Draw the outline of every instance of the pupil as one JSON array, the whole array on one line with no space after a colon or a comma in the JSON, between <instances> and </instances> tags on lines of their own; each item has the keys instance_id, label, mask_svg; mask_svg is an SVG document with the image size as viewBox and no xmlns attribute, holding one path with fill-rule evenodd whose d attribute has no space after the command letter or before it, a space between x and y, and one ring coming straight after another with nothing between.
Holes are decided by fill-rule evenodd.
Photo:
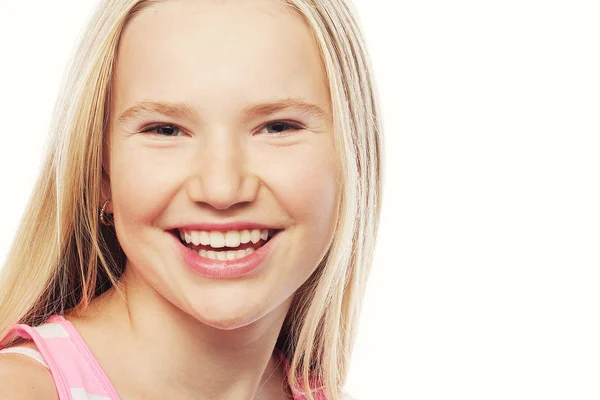
<instances>
[{"instance_id":1,"label":"pupil","mask_svg":"<svg viewBox=\"0 0 600 400\"><path fill-rule=\"evenodd\" d=\"M159 127L158 126L159 133L164 135L167 136L171 136L175 134L175 130L174 127L167 125ZM165 130L166 128L166 132Z\"/></svg>"},{"instance_id":2,"label":"pupil","mask_svg":"<svg viewBox=\"0 0 600 400\"><path fill-rule=\"evenodd\" d=\"M280 132L284 130L286 125L287 124L279 122L277 123L270 124L270 126L274 127L278 127L274 129L269 129L271 130L269 131ZM269 132L271 133L273 132ZM279 128L281 129L278 129Z\"/></svg>"}]
</instances>

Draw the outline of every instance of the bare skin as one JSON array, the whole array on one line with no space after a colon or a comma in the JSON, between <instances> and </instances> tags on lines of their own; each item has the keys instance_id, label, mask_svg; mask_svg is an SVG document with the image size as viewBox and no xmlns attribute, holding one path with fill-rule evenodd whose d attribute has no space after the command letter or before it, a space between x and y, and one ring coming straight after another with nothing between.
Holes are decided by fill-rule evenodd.
<instances>
[{"instance_id":1,"label":"bare skin","mask_svg":"<svg viewBox=\"0 0 600 400\"><path fill-rule=\"evenodd\" d=\"M312 275L328 249L333 236L339 203L339 181L327 81L318 51L308 27L293 11L273 0L206 1L172 0L154 5L138 14L125 30L119 46L104 163L106 168L102 196L111 199L107 211L114 214L116 234L128 260L122 281L126 298L116 295L113 289L93 301L88 311L66 315L77 328L123 399L289 400L284 371L272 352L295 292ZM225 223L251 221L279 229L276 246L259 274L246 279L219 280L202 277L188 269L173 246L172 229L186 223ZM146 100L185 103L196 112L177 116L144 111L132 119L118 119L132 106ZM283 99L295 99L311 106L312 113L287 106L277 111L256 105L292 103ZM288 122L298 126L279 131ZM170 126L145 132L155 125ZM247 113L249 107L263 112Z\"/></svg>"},{"instance_id":2,"label":"bare skin","mask_svg":"<svg viewBox=\"0 0 600 400\"><path fill-rule=\"evenodd\" d=\"M279 314L273 313L268 317L275 317L272 327L259 336L256 326L249 326L233 331L213 331L214 336L206 335L217 342L212 343L190 336L190 332L183 332L172 329L159 330L163 323L154 315L138 315L129 311L125 302L114 291L110 291L93 302L91 307L82 315L71 312L65 317L75 326L90 348L122 399L145 399L149 400L170 398L185 399L229 399L278 400L291 399L283 367L278 357L265 351L261 346L274 347L283 320L280 315L290 304L284 304ZM213 356L212 360L196 358L184 353L190 348L179 343L189 341L199 347L194 354L200 351ZM258 384L251 394L243 394L238 384L245 379L254 381ZM224 365L214 364L221 354L216 354L218 345L218 353L229 351ZM247 354L252 350L264 358L254 357L240 358L238 354ZM112 332L119 332L119 340L115 340ZM231 340L227 336L234 336L244 341ZM185 315L179 315L180 319L190 317ZM200 376L203 381L195 381ZM253 338L249 343L244 340ZM265 324L264 318L259 324ZM140 364L148 367L140 368Z\"/></svg>"}]
</instances>

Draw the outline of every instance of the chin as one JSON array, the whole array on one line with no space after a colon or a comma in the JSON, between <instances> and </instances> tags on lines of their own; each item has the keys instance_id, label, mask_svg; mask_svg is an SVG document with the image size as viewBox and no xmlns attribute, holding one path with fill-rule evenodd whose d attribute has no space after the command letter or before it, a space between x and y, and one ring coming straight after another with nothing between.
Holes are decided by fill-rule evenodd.
<instances>
[{"instance_id":1,"label":"chin","mask_svg":"<svg viewBox=\"0 0 600 400\"><path fill-rule=\"evenodd\" d=\"M215 302L214 301L203 302L202 307L194 307L190 315L203 324L222 330L232 330L241 328L252 324L261 319L269 311L258 304L241 303L223 302Z\"/></svg>"},{"instance_id":2,"label":"chin","mask_svg":"<svg viewBox=\"0 0 600 400\"><path fill-rule=\"evenodd\" d=\"M253 324L261 318L261 316L243 314L233 313L226 314L226 313L221 314L211 313L211 315L197 315L194 317L204 324L219 330L233 330L243 328Z\"/></svg>"},{"instance_id":3,"label":"chin","mask_svg":"<svg viewBox=\"0 0 600 400\"><path fill-rule=\"evenodd\" d=\"M202 307L195 309L192 316L199 321L204 324L220 330L234 330L250 326L260 321L265 321L269 326L280 319L282 324L291 302L291 297L282 303L276 301L271 305L263 303L259 303L257 298L255 302L242 301L244 302L218 302L212 301L202 302Z\"/></svg>"}]
</instances>

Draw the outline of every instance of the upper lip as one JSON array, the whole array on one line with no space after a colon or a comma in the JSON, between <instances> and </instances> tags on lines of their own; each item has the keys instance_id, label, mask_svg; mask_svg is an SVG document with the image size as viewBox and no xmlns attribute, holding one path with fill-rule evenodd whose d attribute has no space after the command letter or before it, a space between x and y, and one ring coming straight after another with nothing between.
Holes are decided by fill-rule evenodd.
<instances>
[{"instance_id":1,"label":"upper lip","mask_svg":"<svg viewBox=\"0 0 600 400\"><path fill-rule=\"evenodd\" d=\"M185 224L177 226L173 229L185 230L202 231L221 231L223 232L235 230L242 230L246 229L250 230L255 229L269 229L276 230L281 229L270 225L259 223L253 222L237 221L239 222L219 223L193 223Z\"/></svg>"}]
</instances>

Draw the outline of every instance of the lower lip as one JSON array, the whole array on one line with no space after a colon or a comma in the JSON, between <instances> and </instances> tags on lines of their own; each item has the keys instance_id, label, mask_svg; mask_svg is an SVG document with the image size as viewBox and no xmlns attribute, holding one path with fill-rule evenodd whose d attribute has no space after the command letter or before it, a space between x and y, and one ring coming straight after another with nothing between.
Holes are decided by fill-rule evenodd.
<instances>
[{"instance_id":1,"label":"lower lip","mask_svg":"<svg viewBox=\"0 0 600 400\"><path fill-rule=\"evenodd\" d=\"M225 261L215 260L200 256L181 243L177 236L172 235L185 264L193 271L204 277L222 279L233 279L251 276L258 273L264 265L266 260L273 249L275 245L275 240L279 235L279 231L276 235L271 238L261 247L250 254L238 259Z\"/></svg>"}]
</instances>

